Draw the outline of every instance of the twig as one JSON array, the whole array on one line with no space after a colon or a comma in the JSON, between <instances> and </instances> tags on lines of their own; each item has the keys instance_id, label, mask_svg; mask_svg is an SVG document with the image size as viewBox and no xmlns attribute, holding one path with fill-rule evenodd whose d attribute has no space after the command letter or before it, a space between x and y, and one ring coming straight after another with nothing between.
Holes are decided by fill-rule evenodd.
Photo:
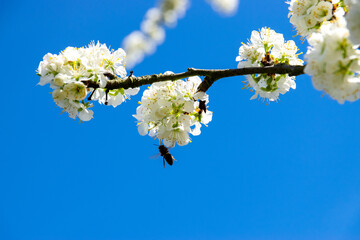
<instances>
[{"instance_id":1,"label":"twig","mask_svg":"<svg viewBox=\"0 0 360 240\"><path fill-rule=\"evenodd\" d=\"M199 86L198 91L206 92L212 85L216 81L220 79L229 77L245 75L256 74L289 74L289 76L296 76L304 74L304 70L305 66L295 65L278 64L273 66L257 67L253 67L233 69L224 69L214 70L202 69L188 68L186 72L174 74L157 74L147 75L136 77L131 74L125 79L118 78L107 82L106 88L108 91L110 90L122 88L126 89L139 87L144 85L148 85L156 82L169 81L173 81L190 77L195 76L204 76L205 78ZM90 88L99 88L99 84L90 80L85 80L87 81L82 81Z\"/></svg>"}]
</instances>

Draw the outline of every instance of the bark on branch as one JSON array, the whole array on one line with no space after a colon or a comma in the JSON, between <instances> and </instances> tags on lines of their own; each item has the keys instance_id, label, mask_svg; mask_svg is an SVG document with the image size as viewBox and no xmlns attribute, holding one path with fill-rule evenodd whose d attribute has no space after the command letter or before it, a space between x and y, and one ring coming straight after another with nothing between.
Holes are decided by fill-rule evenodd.
<instances>
[{"instance_id":1,"label":"bark on branch","mask_svg":"<svg viewBox=\"0 0 360 240\"><path fill-rule=\"evenodd\" d=\"M157 74L147 75L136 77L131 74L127 78L123 79L118 78L113 80L108 80L106 87L107 90L110 90L122 88L126 89L139 87L144 85L148 85L156 82L169 81L173 81L186 78L193 76L204 76L205 78L199 86L198 91L206 92L211 86L214 82L218 80L223 78L237 76L255 74L289 74L289 76L296 76L304 74L304 66L298 65L294 65L278 64L273 66L259 67L253 67L233 69L226 69L212 70L202 69L188 68L186 72L166 75L162 74ZM90 81L82 81L90 88L98 88L100 87L98 83L88 80Z\"/></svg>"}]
</instances>

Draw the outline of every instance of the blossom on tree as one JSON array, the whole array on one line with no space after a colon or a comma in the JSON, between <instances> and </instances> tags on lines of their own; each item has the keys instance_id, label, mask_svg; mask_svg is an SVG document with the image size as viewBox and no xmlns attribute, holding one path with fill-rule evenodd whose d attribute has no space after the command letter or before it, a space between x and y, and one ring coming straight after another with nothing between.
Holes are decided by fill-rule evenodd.
<instances>
[{"instance_id":1,"label":"blossom on tree","mask_svg":"<svg viewBox=\"0 0 360 240\"><path fill-rule=\"evenodd\" d=\"M92 119L93 111L88 109L93 106L89 102L85 102L85 98L90 91L82 81L92 81L99 84L100 88L106 87L109 76L118 77L126 77L126 71L124 66L125 52L121 49L114 51L107 48L105 44L96 43L92 43L87 47L77 48L69 47L57 55L49 53L45 55L37 70L40 80L39 85L49 84L53 91L52 95L55 102L58 106L64 109L63 111L68 113L70 117L75 119L77 117L84 121ZM118 89L110 91L108 95L108 101L114 106L120 104L126 96L137 94L139 88L135 89ZM104 102L105 96L102 98L98 96L97 100ZM103 89L98 89L95 91L103 91Z\"/></svg>"},{"instance_id":2,"label":"blossom on tree","mask_svg":"<svg viewBox=\"0 0 360 240\"><path fill-rule=\"evenodd\" d=\"M305 56L307 63L305 69L305 73L311 75L314 87L319 90L323 90L340 103L344 103L344 101L354 101L360 98L360 80L359 76L360 70L360 51L349 40L349 31L346 27L346 21L343 19L333 23L327 23L323 25L318 33L315 33L308 39L310 46Z\"/></svg>"},{"instance_id":3,"label":"blossom on tree","mask_svg":"<svg viewBox=\"0 0 360 240\"><path fill-rule=\"evenodd\" d=\"M164 23L169 26L174 26L177 22L178 19L184 17L185 13L189 6L189 1L187 0L162 0L159 7L162 13L163 17Z\"/></svg>"},{"instance_id":4,"label":"blossom on tree","mask_svg":"<svg viewBox=\"0 0 360 240\"><path fill-rule=\"evenodd\" d=\"M233 15L237 10L239 2L239 0L207 0L211 5L214 10L222 14L229 15Z\"/></svg>"},{"instance_id":5,"label":"blossom on tree","mask_svg":"<svg viewBox=\"0 0 360 240\"><path fill-rule=\"evenodd\" d=\"M346 13L347 28L349 29L350 35L349 39L351 40L353 44L359 45L360 43L360 2L358 1L353 0L350 4L349 2L349 8L347 15Z\"/></svg>"},{"instance_id":6,"label":"blossom on tree","mask_svg":"<svg viewBox=\"0 0 360 240\"><path fill-rule=\"evenodd\" d=\"M202 124L207 125L212 119L212 112L207 110L208 96L205 92L219 79L234 76L246 75L245 87L255 92L251 99L263 99L267 103L278 100L280 95L296 88L295 76L306 73L311 76L315 88L323 91L339 102L354 101L360 98L360 36L359 23L360 5L359 0L290 0L290 21L296 28L300 36L307 37L310 45L305 56L307 63L306 68L299 56L298 48L293 40L285 41L283 35L267 28L252 32L250 40L239 48L238 69L204 69L188 68L187 72L175 74L171 72L134 77L132 73L126 77L125 59L133 65L141 61L144 56L155 51L156 47L164 41L165 35L164 27L175 25L179 17L183 16L188 6L189 0L160 0L157 8L149 8L141 25L141 31L134 31L124 39L124 45L128 52L127 59L124 49L111 50L104 44L92 43L87 47L77 48L69 47L57 55L49 53L45 55L37 70L40 79L39 86L49 84L52 89L52 97L57 105L73 119L78 118L83 121L90 121L93 117L92 104L88 101L95 100L104 105L118 106L140 90L138 86L152 84L144 92L134 117L138 120L138 131L141 136L147 135L159 139L166 147L183 146L191 142L190 135L196 136L200 134ZM230 15L236 11L238 0L206 0L219 12ZM187 80L179 80L185 76L189 76ZM203 83L199 76L205 77Z\"/></svg>"},{"instance_id":7,"label":"blossom on tree","mask_svg":"<svg viewBox=\"0 0 360 240\"><path fill-rule=\"evenodd\" d=\"M302 65L303 61L298 58L298 49L293 40L285 42L282 34L277 33L269 28L262 28L260 32L254 31L252 33L249 43L242 45L239 50L239 55L235 61L239 61L238 68L267 66L271 66L277 64ZM245 87L255 91L255 94L250 99L255 99L259 97L264 99L267 101L275 101L279 98L279 94L285 94L291 88L296 89L295 76L288 76L288 74L253 74L246 76L246 85Z\"/></svg>"},{"instance_id":8,"label":"blossom on tree","mask_svg":"<svg viewBox=\"0 0 360 240\"><path fill-rule=\"evenodd\" d=\"M296 27L298 34L304 37L309 35L314 32L318 30L324 22L331 21L343 16L345 12L341 5L341 0L291 0L287 2L290 6L289 7L290 13L289 11L290 22Z\"/></svg>"},{"instance_id":9,"label":"blossom on tree","mask_svg":"<svg viewBox=\"0 0 360 240\"><path fill-rule=\"evenodd\" d=\"M152 54L156 50L157 46L163 42L165 38L165 34L164 25L170 27L175 26L179 18L181 18L184 16L189 4L188 0L162 0L159 2L159 6L149 9L146 14L141 24L141 31L134 31L124 38L123 43L123 47L127 53L127 57L126 59L128 66L132 67L143 60L144 56Z\"/></svg>"},{"instance_id":10,"label":"blossom on tree","mask_svg":"<svg viewBox=\"0 0 360 240\"><path fill-rule=\"evenodd\" d=\"M144 91L140 104L134 116L138 121L138 130L141 136L147 135L158 138L166 147L174 147L176 142L180 146L187 145L190 141L189 133L195 136L200 134L201 123L208 124L212 118L212 112L200 107L201 102L206 104L208 101L208 95L203 92L197 92L197 89L201 82L200 78L196 76L194 77L189 77L187 81L179 80L172 82L173 81L158 82L151 85L148 89ZM171 74L171 72L167 72L164 74Z\"/></svg>"}]
</instances>

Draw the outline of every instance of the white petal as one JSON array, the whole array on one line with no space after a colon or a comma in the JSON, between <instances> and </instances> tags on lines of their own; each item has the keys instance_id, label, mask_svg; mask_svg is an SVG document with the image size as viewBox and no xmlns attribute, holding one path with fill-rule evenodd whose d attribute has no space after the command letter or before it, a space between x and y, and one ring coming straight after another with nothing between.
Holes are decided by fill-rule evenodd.
<instances>
[{"instance_id":1,"label":"white petal","mask_svg":"<svg viewBox=\"0 0 360 240\"><path fill-rule=\"evenodd\" d=\"M190 133L195 136L197 136L201 134L201 132L200 127L201 129L201 124L198 122L195 123L195 128L191 130L191 131Z\"/></svg>"},{"instance_id":2,"label":"white petal","mask_svg":"<svg viewBox=\"0 0 360 240\"><path fill-rule=\"evenodd\" d=\"M251 100L256 99L258 96L258 92L257 92L249 99Z\"/></svg>"},{"instance_id":3,"label":"white petal","mask_svg":"<svg viewBox=\"0 0 360 240\"><path fill-rule=\"evenodd\" d=\"M143 136L147 135L149 126L148 125L147 123L143 122L139 124L138 127L138 131L141 136Z\"/></svg>"},{"instance_id":4,"label":"white petal","mask_svg":"<svg viewBox=\"0 0 360 240\"><path fill-rule=\"evenodd\" d=\"M130 89L125 89L125 94L128 95L134 95L138 94L138 93L140 89L141 88L128 88Z\"/></svg>"},{"instance_id":5,"label":"white petal","mask_svg":"<svg viewBox=\"0 0 360 240\"><path fill-rule=\"evenodd\" d=\"M48 83L50 83L50 81L54 78L53 74L46 74L48 75L42 76L40 78L40 82L38 84L42 86L43 86Z\"/></svg>"},{"instance_id":6,"label":"white petal","mask_svg":"<svg viewBox=\"0 0 360 240\"><path fill-rule=\"evenodd\" d=\"M209 111L208 110L205 114L204 111L202 114L201 123L206 124L204 125L208 124L211 120L212 121L213 112Z\"/></svg>"},{"instance_id":7,"label":"white petal","mask_svg":"<svg viewBox=\"0 0 360 240\"><path fill-rule=\"evenodd\" d=\"M93 117L93 112L92 110L84 109L81 112L80 110L79 117L82 121L88 121L92 119Z\"/></svg>"}]
</instances>

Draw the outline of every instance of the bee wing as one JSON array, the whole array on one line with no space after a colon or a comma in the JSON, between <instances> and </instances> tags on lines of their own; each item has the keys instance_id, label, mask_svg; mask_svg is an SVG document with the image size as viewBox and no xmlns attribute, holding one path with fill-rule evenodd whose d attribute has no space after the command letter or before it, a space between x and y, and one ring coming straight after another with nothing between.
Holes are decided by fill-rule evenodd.
<instances>
[{"instance_id":1,"label":"bee wing","mask_svg":"<svg viewBox=\"0 0 360 240\"><path fill-rule=\"evenodd\" d=\"M156 154L155 154L149 157L151 159L157 159L159 156L160 158L160 155L162 154L158 153Z\"/></svg>"}]
</instances>

